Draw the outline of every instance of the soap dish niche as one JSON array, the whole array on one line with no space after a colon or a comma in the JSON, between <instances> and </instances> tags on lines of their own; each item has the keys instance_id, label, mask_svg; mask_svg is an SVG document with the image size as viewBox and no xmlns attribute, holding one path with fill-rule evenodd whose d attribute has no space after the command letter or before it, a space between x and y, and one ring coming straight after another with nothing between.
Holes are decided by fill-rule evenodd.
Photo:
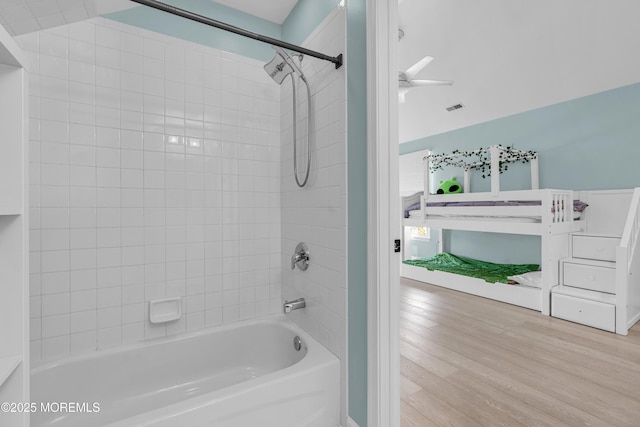
<instances>
[{"instance_id":1,"label":"soap dish niche","mask_svg":"<svg viewBox=\"0 0 640 427\"><path fill-rule=\"evenodd\" d=\"M182 315L182 308L181 297L175 297L173 298L169 298L150 301L149 311L150 317L150 322L154 324L164 323L174 321L180 319Z\"/></svg>"}]
</instances>

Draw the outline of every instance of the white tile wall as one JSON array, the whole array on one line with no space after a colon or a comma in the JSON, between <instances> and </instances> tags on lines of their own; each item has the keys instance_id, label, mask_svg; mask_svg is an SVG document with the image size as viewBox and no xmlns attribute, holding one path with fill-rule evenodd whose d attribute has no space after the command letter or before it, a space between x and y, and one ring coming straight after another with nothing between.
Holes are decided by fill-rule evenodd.
<instances>
[{"instance_id":1,"label":"white tile wall","mask_svg":"<svg viewBox=\"0 0 640 427\"><path fill-rule=\"evenodd\" d=\"M282 187L282 297L286 300L304 297L307 302L306 309L292 312L289 316L341 360L341 404L342 422L346 423L347 368L346 357L347 327L347 195L346 160L347 145L346 128L346 88L345 67L336 70L334 64L304 56L301 67L311 86L312 100L312 158L309 182L303 189L298 188L293 178L293 156L292 91L289 77L283 84L281 105L282 149L281 153ZM345 52L346 38L346 18L344 9L339 7L317 28L304 44L308 48L334 56ZM298 132L299 176L303 178L306 162L306 89L301 81L298 87ZM305 242L311 254L311 266L304 272L290 269L290 259L298 242Z\"/></svg>"},{"instance_id":2,"label":"white tile wall","mask_svg":"<svg viewBox=\"0 0 640 427\"><path fill-rule=\"evenodd\" d=\"M346 349L347 254L346 185L346 94L345 67L336 70L334 64L305 56L301 66L311 87L312 99L312 158L309 182L304 188L298 188L293 177L293 140L291 83L289 78L283 83L281 104L283 139L281 156L282 164L282 297L287 300L305 297L308 308L291 313L290 317L317 339L340 359L345 361ZM339 8L317 28L305 43L305 47L334 56L345 52L345 9ZM298 87L298 174L302 179L306 166L306 89L301 81ZM290 270L290 259L298 242L305 242L312 257L308 271Z\"/></svg>"},{"instance_id":3,"label":"white tile wall","mask_svg":"<svg viewBox=\"0 0 640 427\"><path fill-rule=\"evenodd\" d=\"M99 18L18 37L19 42L29 54L31 78L31 347L33 360L46 360L271 313L281 309L280 92L264 72L260 62ZM159 326L148 323L148 300L181 295L185 316L177 322Z\"/></svg>"}]
</instances>

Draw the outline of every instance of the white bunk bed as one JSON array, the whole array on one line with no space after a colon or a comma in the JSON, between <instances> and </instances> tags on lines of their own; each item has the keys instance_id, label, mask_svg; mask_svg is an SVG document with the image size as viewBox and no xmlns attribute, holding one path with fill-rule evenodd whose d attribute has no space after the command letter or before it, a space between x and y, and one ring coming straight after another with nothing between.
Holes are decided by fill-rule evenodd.
<instances>
[{"instance_id":1,"label":"white bunk bed","mask_svg":"<svg viewBox=\"0 0 640 427\"><path fill-rule=\"evenodd\" d=\"M463 158L470 153L456 153L444 155L429 155L424 158L424 193L403 198L403 212L419 198L419 207L404 222L404 226L427 227L443 230L460 230L541 236L542 254L541 258L542 276L541 288L488 283L483 280L424 268L403 263L401 269L401 275L408 278L540 311L547 316L550 312L550 289L558 284L558 260L568 256L569 246L569 234L584 229L584 221L574 219L573 205L574 193L569 190L539 189L537 155L532 152L524 152L501 146L493 146L472 153L490 157L491 192L430 195L430 177L432 162L463 167L465 172L463 190L468 191L470 187L470 171L484 167L479 163L466 163ZM524 159L528 160L531 166L531 189L518 191L500 191L500 178L501 164ZM482 206L468 206L479 201Z\"/></svg>"}]
</instances>

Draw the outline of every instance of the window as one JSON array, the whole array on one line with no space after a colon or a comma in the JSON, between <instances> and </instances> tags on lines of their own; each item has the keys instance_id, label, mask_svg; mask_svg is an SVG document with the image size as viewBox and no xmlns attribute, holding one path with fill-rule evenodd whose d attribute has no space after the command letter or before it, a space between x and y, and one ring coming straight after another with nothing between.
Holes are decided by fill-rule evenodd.
<instances>
[{"instance_id":1,"label":"window","mask_svg":"<svg viewBox=\"0 0 640 427\"><path fill-rule=\"evenodd\" d=\"M426 227L411 227L410 236L411 240L430 240L430 228Z\"/></svg>"}]
</instances>

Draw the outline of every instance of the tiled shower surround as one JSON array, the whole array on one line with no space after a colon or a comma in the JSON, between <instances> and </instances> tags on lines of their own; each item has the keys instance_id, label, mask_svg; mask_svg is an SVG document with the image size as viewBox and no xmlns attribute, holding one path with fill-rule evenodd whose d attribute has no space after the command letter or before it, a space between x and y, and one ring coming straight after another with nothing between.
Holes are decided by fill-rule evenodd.
<instances>
[{"instance_id":1,"label":"tiled shower surround","mask_svg":"<svg viewBox=\"0 0 640 427\"><path fill-rule=\"evenodd\" d=\"M282 147L282 297L289 300L304 296L307 302L306 310L292 312L290 317L344 362L346 353L347 234L346 209L346 97L345 67L336 70L333 63L304 56L301 66L311 87L312 101L312 159L308 185L302 189L298 188L293 177L293 163L292 88L289 78L283 83L281 107ZM305 47L333 56L345 52L345 9L337 8L314 32L305 43ZM301 82L297 85L298 113L298 176L303 179L306 169L307 109L305 85ZM298 242L305 242L312 257L308 271L290 270L290 259Z\"/></svg>"},{"instance_id":2,"label":"tiled shower surround","mask_svg":"<svg viewBox=\"0 0 640 427\"><path fill-rule=\"evenodd\" d=\"M282 231L282 298L288 300L304 297L307 303L306 309L292 312L289 316L341 360L341 412L346 425L347 365L346 349L347 335L347 205L346 66L336 70L334 64L305 56L300 64L310 85L312 102L311 143L312 159L308 185L301 189L297 187L293 175L293 160L292 89L289 78L283 83L281 106L282 147L281 151ZM333 56L345 53L346 37L346 11L338 6L315 30L304 43L304 47ZM301 81L297 88L298 108L298 173L301 178L306 168L306 90ZM298 242L306 242L311 256L311 264L306 271L290 269L290 259Z\"/></svg>"},{"instance_id":3,"label":"tiled shower surround","mask_svg":"<svg viewBox=\"0 0 640 427\"><path fill-rule=\"evenodd\" d=\"M17 38L30 57L31 178L31 360L47 360L278 312L281 302L281 206L280 89L265 73L260 62L99 18ZM148 320L148 301L173 296L183 297L183 319L164 325L152 325Z\"/></svg>"}]
</instances>

